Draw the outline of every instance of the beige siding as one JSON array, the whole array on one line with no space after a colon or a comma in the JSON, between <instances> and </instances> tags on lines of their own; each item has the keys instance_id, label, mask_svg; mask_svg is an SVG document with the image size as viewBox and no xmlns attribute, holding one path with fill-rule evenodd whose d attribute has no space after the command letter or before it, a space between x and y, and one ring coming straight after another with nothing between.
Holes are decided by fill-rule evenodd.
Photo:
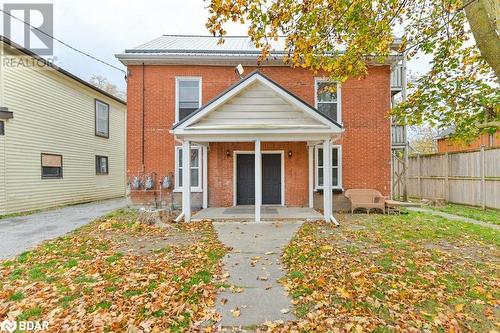
<instances>
[{"instance_id":1,"label":"beige siding","mask_svg":"<svg viewBox=\"0 0 500 333\"><path fill-rule=\"evenodd\" d=\"M123 196L125 192L125 142L126 106L102 95L95 91L56 71L47 69L4 68L4 103L14 114L14 118L6 123L5 150L5 164L6 178L5 183L6 213L31 210L73 203ZM110 139L95 136L94 98L102 100L110 105ZM41 153L63 154L63 179L41 179ZM95 155L109 156L109 175L95 175Z\"/></svg>"},{"instance_id":2,"label":"beige siding","mask_svg":"<svg viewBox=\"0 0 500 333\"><path fill-rule=\"evenodd\" d=\"M264 127L284 125L300 128L305 127L325 128L326 126L310 116L296 106L285 100L276 92L260 82L256 82L232 98L227 102L209 113L203 118L188 128L201 128L234 127L242 128L249 127Z\"/></svg>"}]
</instances>

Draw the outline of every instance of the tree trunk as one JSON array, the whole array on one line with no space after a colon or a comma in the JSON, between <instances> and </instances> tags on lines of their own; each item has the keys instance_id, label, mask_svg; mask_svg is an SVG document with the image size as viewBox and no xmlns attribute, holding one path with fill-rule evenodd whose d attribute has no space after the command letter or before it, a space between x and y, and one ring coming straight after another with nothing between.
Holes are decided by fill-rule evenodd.
<instances>
[{"instance_id":1,"label":"tree trunk","mask_svg":"<svg viewBox=\"0 0 500 333\"><path fill-rule=\"evenodd\" d=\"M497 25L499 25L499 31L500 29L500 6L497 0L475 0L465 7L465 12L473 34L482 56L495 72L497 79L500 79L500 38L497 32Z\"/></svg>"}]
</instances>

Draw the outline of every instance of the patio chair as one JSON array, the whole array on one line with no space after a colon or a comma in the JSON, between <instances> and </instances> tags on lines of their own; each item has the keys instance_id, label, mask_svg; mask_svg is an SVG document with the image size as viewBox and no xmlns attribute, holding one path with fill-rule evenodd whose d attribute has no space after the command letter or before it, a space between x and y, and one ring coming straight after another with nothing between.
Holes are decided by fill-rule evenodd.
<instances>
[{"instance_id":1,"label":"patio chair","mask_svg":"<svg viewBox=\"0 0 500 333\"><path fill-rule=\"evenodd\" d=\"M345 192L345 196L350 199L351 203L351 214L353 214L354 210L358 208L364 208L369 215L370 209L381 209L385 215L385 198L379 191L372 189L350 189Z\"/></svg>"}]
</instances>

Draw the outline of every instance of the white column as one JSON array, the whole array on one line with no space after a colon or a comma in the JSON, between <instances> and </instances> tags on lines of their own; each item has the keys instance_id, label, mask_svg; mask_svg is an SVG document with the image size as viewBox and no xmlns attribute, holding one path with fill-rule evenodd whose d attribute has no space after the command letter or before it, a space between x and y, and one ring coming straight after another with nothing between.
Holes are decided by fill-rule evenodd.
<instances>
[{"instance_id":1,"label":"white column","mask_svg":"<svg viewBox=\"0 0 500 333\"><path fill-rule=\"evenodd\" d=\"M191 157L190 140L185 140L187 141L183 141L182 156L182 179L183 179L182 183L183 187L182 196L182 210L184 214L184 222L190 222L191 216L191 201L190 190L191 186L190 181L191 167L191 163L190 159Z\"/></svg>"},{"instance_id":2,"label":"white column","mask_svg":"<svg viewBox=\"0 0 500 333\"><path fill-rule=\"evenodd\" d=\"M202 174L203 200L203 209L208 208L208 150L206 146L202 146L202 162L203 160L202 169Z\"/></svg>"},{"instance_id":3,"label":"white column","mask_svg":"<svg viewBox=\"0 0 500 333\"><path fill-rule=\"evenodd\" d=\"M331 143L331 140L325 140L323 143L323 189L324 211L324 217L325 221L330 222L332 214L332 176L331 178L332 170Z\"/></svg>"},{"instance_id":4,"label":"white column","mask_svg":"<svg viewBox=\"0 0 500 333\"><path fill-rule=\"evenodd\" d=\"M314 172L314 167L313 163L314 159L314 146L309 145L308 148L308 183L309 203L309 208L313 208L314 204L313 190L314 188L314 180L313 176Z\"/></svg>"},{"instance_id":5,"label":"white column","mask_svg":"<svg viewBox=\"0 0 500 333\"><path fill-rule=\"evenodd\" d=\"M261 142L259 138L255 142L255 221L260 223L261 219L261 215L262 193L262 172L261 167L262 169L261 156Z\"/></svg>"}]
</instances>

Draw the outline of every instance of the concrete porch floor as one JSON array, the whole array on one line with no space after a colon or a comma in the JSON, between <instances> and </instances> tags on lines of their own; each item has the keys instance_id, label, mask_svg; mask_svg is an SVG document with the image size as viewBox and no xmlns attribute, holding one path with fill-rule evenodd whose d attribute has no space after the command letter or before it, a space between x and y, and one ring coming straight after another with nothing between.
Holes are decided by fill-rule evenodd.
<instances>
[{"instance_id":1,"label":"concrete porch floor","mask_svg":"<svg viewBox=\"0 0 500 333\"><path fill-rule=\"evenodd\" d=\"M192 220L195 221L210 219L210 220L225 221L233 220L240 221L249 221L254 220L254 213L255 209L253 205L243 205L245 206L221 207L211 207L203 209L192 216ZM290 220L319 220L323 219L323 216L315 210L311 208L295 207L273 206L262 206L261 211L261 219L269 221Z\"/></svg>"}]
</instances>

